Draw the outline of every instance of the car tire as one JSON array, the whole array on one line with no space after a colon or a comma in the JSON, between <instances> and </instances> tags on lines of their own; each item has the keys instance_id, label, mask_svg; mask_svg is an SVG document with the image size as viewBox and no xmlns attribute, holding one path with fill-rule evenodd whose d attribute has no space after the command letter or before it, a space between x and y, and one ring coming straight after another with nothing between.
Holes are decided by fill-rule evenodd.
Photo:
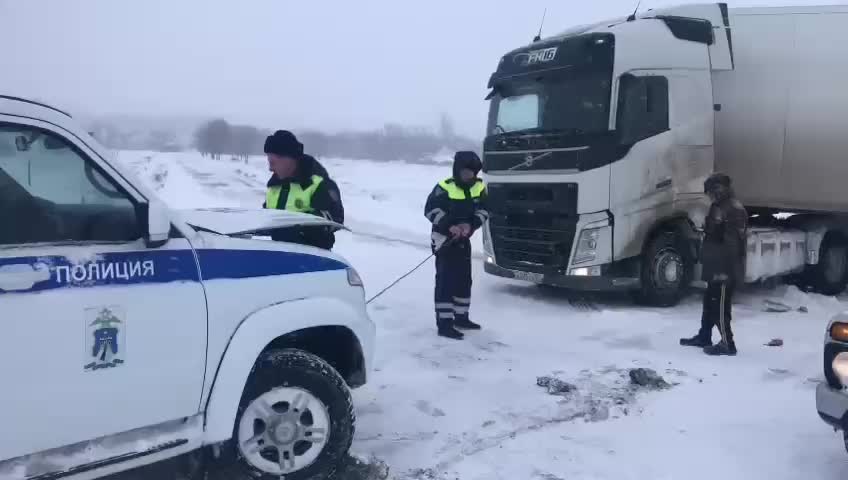
<instances>
[{"instance_id":1,"label":"car tire","mask_svg":"<svg viewBox=\"0 0 848 480\"><path fill-rule=\"evenodd\" d=\"M322 480L333 478L346 457L354 436L355 420L352 398L343 378L329 363L310 353L295 349L275 349L263 353L257 361L245 387L235 421L233 437L228 449L234 476L253 479Z\"/></svg>"},{"instance_id":2,"label":"car tire","mask_svg":"<svg viewBox=\"0 0 848 480\"><path fill-rule=\"evenodd\" d=\"M837 234L830 233L825 236L820 249L820 259L817 265L809 265L805 273L805 283L809 284L815 292L825 295L836 295L844 291L848 282L848 244L842 237Z\"/></svg>"},{"instance_id":3,"label":"car tire","mask_svg":"<svg viewBox=\"0 0 848 480\"><path fill-rule=\"evenodd\" d=\"M679 236L672 232L660 232L650 240L643 254L640 276L640 287L634 294L636 302L643 305L658 307L672 307L679 303L691 283L693 266L685 247Z\"/></svg>"}]
</instances>

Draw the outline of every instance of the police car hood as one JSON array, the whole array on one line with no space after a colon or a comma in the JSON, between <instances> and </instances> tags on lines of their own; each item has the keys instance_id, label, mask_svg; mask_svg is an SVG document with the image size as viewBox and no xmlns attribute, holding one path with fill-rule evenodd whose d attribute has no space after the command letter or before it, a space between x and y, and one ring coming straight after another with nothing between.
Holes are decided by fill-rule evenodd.
<instances>
[{"instance_id":1,"label":"police car hood","mask_svg":"<svg viewBox=\"0 0 848 480\"><path fill-rule=\"evenodd\" d=\"M196 229L224 235L235 235L266 234L273 230L281 228L305 226L329 226L336 230L346 230L345 226L318 216L280 210L262 209L216 208L200 209L177 210L177 213L184 222Z\"/></svg>"}]
</instances>

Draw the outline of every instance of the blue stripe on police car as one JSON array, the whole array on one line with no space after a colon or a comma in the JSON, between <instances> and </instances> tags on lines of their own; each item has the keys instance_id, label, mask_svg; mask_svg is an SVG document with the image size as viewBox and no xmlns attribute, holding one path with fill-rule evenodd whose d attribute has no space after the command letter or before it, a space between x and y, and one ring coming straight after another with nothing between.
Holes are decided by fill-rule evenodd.
<instances>
[{"instance_id":1,"label":"blue stripe on police car","mask_svg":"<svg viewBox=\"0 0 848 480\"><path fill-rule=\"evenodd\" d=\"M0 274L15 269L14 274L20 278L27 278L21 268L26 269L34 280L15 285L0 281L0 293L12 293L35 292L67 287L83 287L161 283L180 281L201 281L193 251L188 250L155 250L102 253L87 262L72 262L63 256L17 257L0 258ZM279 251L219 249L201 249L196 251L203 280L238 279L339 270L348 268L344 263L337 260L320 256L300 253Z\"/></svg>"}]
</instances>

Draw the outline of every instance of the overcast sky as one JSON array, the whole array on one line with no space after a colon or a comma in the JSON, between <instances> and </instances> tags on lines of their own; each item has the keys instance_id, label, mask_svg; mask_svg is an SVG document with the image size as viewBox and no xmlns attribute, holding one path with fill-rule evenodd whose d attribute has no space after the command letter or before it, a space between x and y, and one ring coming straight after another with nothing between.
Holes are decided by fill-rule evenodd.
<instances>
[{"instance_id":1,"label":"overcast sky","mask_svg":"<svg viewBox=\"0 0 848 480\"><path fill-rule=\"evenodd\" d=\"M504 52L530 42L547 7L543 35L556 33L572 26L629 14L636 7L636 0L525 0L519 1L433 0L417 2L398 0L281 1L277 0L0 0L0 92L56 102L75 112L105 113L223 115L228 119L273 128L320 127L328 130L377 128L388 122L436 126L440 112L449 113L462 133L481 137L485 128L487 79ZM834 3L818 0L746 0L729 2L731 6ZM643 0L641 9L691 2L686 0Z\"/></svg>"}]
</instances>

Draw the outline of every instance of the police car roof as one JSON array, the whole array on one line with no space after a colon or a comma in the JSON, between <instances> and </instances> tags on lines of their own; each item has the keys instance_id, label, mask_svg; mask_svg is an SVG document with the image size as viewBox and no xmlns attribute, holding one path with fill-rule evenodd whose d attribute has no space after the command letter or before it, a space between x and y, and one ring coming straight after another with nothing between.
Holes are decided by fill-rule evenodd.
<instances>
[{"instance_id":1,"label":"police car roof","mask_svg":"<svg viewBox=\"0 0 848 480\"><path fill-rule=\"evenodd\" d=\"M62 114L68 118L72 118L70 114L53 106L35 100L14 96L0 94L0 101L18 102L45 108Z\"/></svg>"}]
</instances>

